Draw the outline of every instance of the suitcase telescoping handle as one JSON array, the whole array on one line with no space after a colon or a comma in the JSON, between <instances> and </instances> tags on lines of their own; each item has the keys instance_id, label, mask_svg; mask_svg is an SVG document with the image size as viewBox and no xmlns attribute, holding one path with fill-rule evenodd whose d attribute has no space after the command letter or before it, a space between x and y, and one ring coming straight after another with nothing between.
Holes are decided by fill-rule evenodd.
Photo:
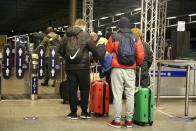
<instances>
[{"instance_id":1,"label":"suitcase telescoping handle","mask_svg":"<svg viewBox=\"0 0 196 131\"><path fill-rule=\"evenodd\" d=\"M95 77L95 75L98 71L98 63L94 63L92 70L93 79L92 80L93 82L96 78Z\"/></svg>"},{"instance_id":2,"label":"suitcase telescoping handle","mask_svg":"<svg viewBox=\"0 0 196 131\"><path fill-rule=\"evenodd\" d=\"M139 67L139 80L138 87L140 87L141 83L141 67L139 65L138 69Z\"/></svg>"},{"instance_id":3,"label":"suitcase telescoping handle","mask_svg":"<svg viewBox=\"0 0 196 131\"><path fill-rule=\"evenodd\" d=\"M92 81L93 81L97 80L97 76L98 78L100 77L96 75L98 74L96 73L100 73L98 71L98 67L100 67L102 66L98 63L94 63L94 65L92 67L92 76L93 74ZM101 79L97 81L102 81L106 79Z\"/></svg>"}]
</instances>

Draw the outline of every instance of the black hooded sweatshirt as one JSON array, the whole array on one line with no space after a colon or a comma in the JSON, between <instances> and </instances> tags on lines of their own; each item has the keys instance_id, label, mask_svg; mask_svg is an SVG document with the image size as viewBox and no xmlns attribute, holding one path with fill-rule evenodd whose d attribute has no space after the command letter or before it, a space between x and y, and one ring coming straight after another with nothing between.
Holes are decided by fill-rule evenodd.
<instances>
[{"instance_id":1,"label":"black hooded sweatshirt","mask_svg":"<svg viewBox=\"0 0 196 131\"><path fill-rule=\"evenodd\" d=\"M101 60L101 57L97 51L95 43L93 41L90 36L88 32L84 32L81 28L77 27L71 27L67 29L67 32L63 39L61 46L60 44L59 52L62 57L65 58L65 69L68 70L77 70L86 69L90 69L90 59L89 52L90 50L93 54L93 56L95 56ZM79 63L69 63L69 61L67 59L65 50L67 41L67 37L70 37L74 35L77 35L78 39L79 42L82 47L83 45L83 54L81 59Z\"/></svg>"}]
</instances>

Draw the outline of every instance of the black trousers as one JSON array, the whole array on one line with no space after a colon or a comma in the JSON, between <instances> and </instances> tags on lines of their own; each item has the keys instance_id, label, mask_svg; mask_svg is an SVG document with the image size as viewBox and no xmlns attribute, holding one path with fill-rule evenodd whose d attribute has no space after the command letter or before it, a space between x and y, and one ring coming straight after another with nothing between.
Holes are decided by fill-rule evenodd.
<instances>
[{"instance_id":1,"label":"black trousers","mask_svg":"<svg viewBox=\"0 0 196 131\"><path fill-rule=\"evenodd\" d=\"M44 83L48 84L49 78L49 62L46 62L45 65L45 74Z\"/></svg>"},{"instance_id":2,"label":"black trousers","mask_svg":"<svg viewBox=\"0 0 196 131\"><path fill-rule=\"evenodd\" d=\"M44 83L47 84L48 84L50 77L49 63L50 62L46 62L45 65L45 71L44 75L45 75L44 79ZM54 78L53 83L55 86L55 80Z\"/></svg>"},{"instance_id":3,"label":"black trousers","mask_svg":"<svg viewBox=\"0 0 196 131\"><path fill-rule=\"evenodd\" d=\"M111 75L110 77L111 73L112 72L107 72L106 74L105 72L106 81L108 82L110 91L109 101L111 105L113 102L113 96L111 82Z\"/></svg>"},{"instance_id":4,"label":"black trousers","mask_svg":"<svg viewBox=\"0 0 196 131\"><path fill-rule=\"evenodd\" d=\"M70 70L72 71L67 71L67 77L69 84L69 99L70 109L72 113L76 113L77 111L77 101L78 103L77 93L78 87L80 91L81 102L80 103L82 111L87 111L88 107L89 94L90 84L90 70Z\"/></svg>"}]
</instances>

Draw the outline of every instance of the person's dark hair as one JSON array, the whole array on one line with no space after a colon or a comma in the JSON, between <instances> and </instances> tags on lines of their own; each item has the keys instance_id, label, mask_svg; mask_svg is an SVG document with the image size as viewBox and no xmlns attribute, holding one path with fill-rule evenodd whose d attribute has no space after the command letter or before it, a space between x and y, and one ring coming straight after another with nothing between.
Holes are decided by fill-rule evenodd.
<instances>
[{"instance_id":1,"label":"person's dark hair","mask_svg":"<svg viewBox=\"0 0 196 131\"><path fill-rule=\"evenodd\" d=\"M47 34L51 32L55 32L54 31L53 27L47 27L47 28L46 30Z\"/></svg>"}]
</instances>

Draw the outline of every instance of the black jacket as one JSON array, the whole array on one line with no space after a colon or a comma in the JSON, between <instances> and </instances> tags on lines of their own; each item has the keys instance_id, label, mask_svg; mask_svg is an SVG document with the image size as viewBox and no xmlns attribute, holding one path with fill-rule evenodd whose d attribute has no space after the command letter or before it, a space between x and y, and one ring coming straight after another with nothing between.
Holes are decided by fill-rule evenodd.
<instances>
[{"instance_id":1,"label":"black jacket","mask_svg":"<svg viewBox=\"0 0 196 131\"><path fill-rule=\"evenodd\" d=\"M64 36L62 44L60 45L59 52L62 57L65 58L66 70L77 70L86 69L90 69L90 60L89 51L90 51L97 57L101 59L101 58L98 53L96 47L95 43L94 43L89 34L89 33L82 31L82 29L78 27L70 27L69 29L68 27L67 34ZM66 54L65 50L67 41L67 37L70 37L74 35L77 35L79 43L83 46L83 55L79 63L70 63L69 64L68 59L65 54Z\"/></svg>"}]
</instances>

